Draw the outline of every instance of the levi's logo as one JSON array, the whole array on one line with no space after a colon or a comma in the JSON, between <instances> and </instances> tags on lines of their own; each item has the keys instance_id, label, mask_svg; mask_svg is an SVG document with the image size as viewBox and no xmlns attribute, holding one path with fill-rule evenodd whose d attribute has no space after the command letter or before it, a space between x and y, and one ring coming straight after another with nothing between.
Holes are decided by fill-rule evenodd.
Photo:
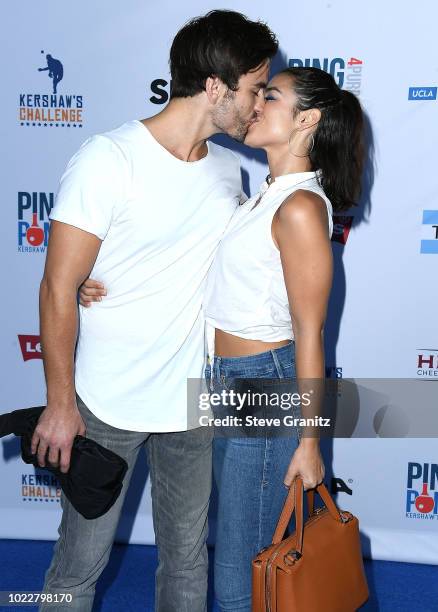
<instances>
[{"instance_id":1,"label":"levi's logo","mask_svg":"<svg viewBox=\"0 0 438 612\"><path fill-rule=\"evenodd\" d=\"M33 359L42 359L42 351L40 341L40 336L34 335L18 335L18 337L22 353L23 359L25 361Z\"/></svg>"}]
</instances>

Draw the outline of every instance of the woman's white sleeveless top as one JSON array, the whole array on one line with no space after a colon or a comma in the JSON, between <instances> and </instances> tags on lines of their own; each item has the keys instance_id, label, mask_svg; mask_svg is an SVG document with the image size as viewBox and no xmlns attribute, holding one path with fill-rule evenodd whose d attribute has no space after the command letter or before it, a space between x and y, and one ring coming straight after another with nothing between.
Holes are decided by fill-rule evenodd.
<instances>
[{"instance_id":1,"label":"woman's white sleeveless top","mask_svg":"<svg viewBox=\"0 0 438 612\"><path fill-rule=\"evenodd\" d=\"M297 190L304 189L318 194L326 204L328 233L330 238L333 230L332 207L319 182L320 175L320 171L288 174L278 177L270 184L264 181L258 194L239 206L224 234L209 272L203 308L206 319L206 335L209 358L214 358L214 328L220 329L243 338L272 342L293 338L293 333L288 299L279 252L272 239L271 228L274 214L287 197ZM261 195L259 203L253 207Z\"/></svg>"}]
</instances>

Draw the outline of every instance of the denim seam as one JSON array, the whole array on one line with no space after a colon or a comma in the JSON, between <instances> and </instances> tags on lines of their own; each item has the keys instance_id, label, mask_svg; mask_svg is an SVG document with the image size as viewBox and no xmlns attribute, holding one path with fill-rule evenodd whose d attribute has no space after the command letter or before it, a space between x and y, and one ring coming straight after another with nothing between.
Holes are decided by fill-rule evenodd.
<instances>
[{"instance_id":1,"label":"denim seam","mask_svg":"<svg viewBox=\"0 0 438 612\"><path fill-rule=\"evenodd\" d=\"M260 488L260 503L259 507L258 528L258 537L257 550L260 550L262 543L262 535L263 515L263 511L264 485L266 476L267 466L267 448L268 446L266 436L265 439L265 445L263 467L262 478Z\"/></svg>"},{"instance_id":2,"label":"denim seam","mask_svg":"<svg viewBox=\"0 0 438 612\"><path fill-rule=\"evenodd\" d=\"M284 373L281 365L275 350L271 349L271 353L277 372L279 378L284 378Z\"/></svg>"}]
</instances>

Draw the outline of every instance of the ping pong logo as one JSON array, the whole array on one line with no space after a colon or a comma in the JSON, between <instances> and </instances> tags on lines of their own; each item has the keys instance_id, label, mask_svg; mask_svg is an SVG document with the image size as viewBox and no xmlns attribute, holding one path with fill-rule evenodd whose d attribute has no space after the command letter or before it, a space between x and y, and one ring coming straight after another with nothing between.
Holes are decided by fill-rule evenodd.
<instances>
[{"instance_id":1,"label":"ping pong logo","mask_svg":"<svg viewBox=\"0 0 438 612\"><path fill-rule=\"evenodd\" d=\"M36 335L18 335L18 338L24 362L25 361L36 359L42 359L42 352L40 340L40 336Z\"/></svg>"},{"instance_id":2,"label":"ping pong logo","mask_svg":"<svg viewBox=\"0 0 438 612\"><path fill-rule=\"evenodd\" d=\"M21 253L44 253L46 249L48 242L50 227L49 215L54 203L54 194L42 192L23 192L18 192L18 251Z\"/></svg>"},{"instance_id":3,"label":"ping pong logo","mask_svg":"<svg viewBox=\"0 0 438 612\"><path fill-rule=\"evenodd\" d=\"M436 520L438 513L438 490L436 490L438 485L438 464L410 462L408 464L407 488L406 507L406 517L423 520Z\"/></svg>"},{"instance_id":4,"label":"ping pong logo","mask_svg":"<svg viewBox=\"0 0 438 612\"><path fill-rule=\"evenodd\" d=\"M361 92L362 82L363 61L355 57L346 58L337 57L333 58L293 58L289 59L289 67L311 67L321 69L331 74L337 83L339 87L351 92L359 97Z\"/></svg>"}]
</instances>

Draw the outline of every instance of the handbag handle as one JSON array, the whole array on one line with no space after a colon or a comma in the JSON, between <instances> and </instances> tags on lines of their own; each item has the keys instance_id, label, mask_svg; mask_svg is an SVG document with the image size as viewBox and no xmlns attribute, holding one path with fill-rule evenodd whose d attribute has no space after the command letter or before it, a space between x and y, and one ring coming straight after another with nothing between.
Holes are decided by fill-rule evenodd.
<instances>
[{"instance_id":1,"label":"handbag handle","mask_svg":"<svg viewBox=\"0 0 438 612\"><path fill-rule=\"evenodd\" d=\"M283 538L288 524L292 516L293 511L295 510L296 522L296 549L300 557L302 553L303 531L304 526L303 515L303 492L304 490L302 478L298 476L293 481L286 499L272 539L272 544L277 544L281 542ZM316 491L321 497L333 519L339 522L344 522L343 518L340 512L324 484L322 483L316 487ZM307 493L309 512L312 513L314 504L314 491L310 489Z\"/></svg>"}]
</instances>

